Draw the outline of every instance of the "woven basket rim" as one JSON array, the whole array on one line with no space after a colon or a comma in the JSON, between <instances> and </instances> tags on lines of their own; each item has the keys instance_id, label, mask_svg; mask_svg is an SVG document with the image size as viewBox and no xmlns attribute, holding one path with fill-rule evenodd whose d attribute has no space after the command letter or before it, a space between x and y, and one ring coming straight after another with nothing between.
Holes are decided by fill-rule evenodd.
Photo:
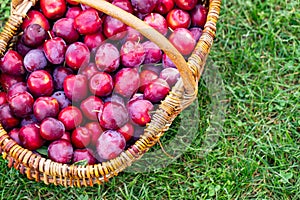
<instances>
[{"instance_id":1,"label":"woven basket rim","mask_svg":"<svg viewBox=\"0 0 300 200\"><path fill-rule=\"evenodd\" d=\"M40 156L20 146L13 140L9 136L0 123L0 154L2 151L3 158L8 160L8 166L15 168L27 176L28 179L34 179L37 181L42 181L46 184L52 183L56 185L73 186L91 186L96 183L101 184L105 182L110 178L116 175L132 164L132 162L136 161L154 145L169 127L176 116L196 98L197 92L197 82L202 74L207 56L212 45L216 30L216 24L219 16L221 0L210 0L207 21L204 28L203 33L197 44L193 53L189 58L187 64L195 80L193 92L187 94L182 79L180 79L166 98L160 105L150 123L147 127L143 135L133 145L123 152L116 158L108 161L93 165L81 166L57 163L49 159ZM8 37L11 37L10 33L14 31L13 36L17 31L13 27L19 27L23 17L22 12L26 13L32 6L36 4L38 0L14 0L11 2L12 8L15 8L16 12L11 12L11 16L7 23L9 27L6 26L0 36L0 50L5 51L10 40L6 41ZM82 0L81 3L89 2L89 0Z\"/></svg>"}]
</instances>

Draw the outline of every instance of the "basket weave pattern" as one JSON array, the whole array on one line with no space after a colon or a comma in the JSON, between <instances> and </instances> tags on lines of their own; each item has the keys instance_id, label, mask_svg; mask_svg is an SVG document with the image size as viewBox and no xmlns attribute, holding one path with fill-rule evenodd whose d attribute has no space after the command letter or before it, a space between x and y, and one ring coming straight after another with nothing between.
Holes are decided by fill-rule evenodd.
<instances>
[{"instance_id":1,"label":"basket weave pattern","mask_svg":"<svg viewBox=\"0 0 300 200\"><path fill-rule=\"evenodd\" d=\"M146 128L143 135L129 148L123 152L116 158L103 163L94 165L80 166L57 163L42 157L20 146L13 140L9 137L7 133L0 124L0 151L4 159L8 160L8 167L14 167L22 173L26 175L28 179L33 179L37 181L42 181L46 184L52 183L56 185L73 186L92 186L95 184L100 184L115 176L136 161L154 145L156 144L165 131L167 131L172 122L181 111L192 103L197 96L198 88L198 81L204 69L205 62L214 39L216 30L216 25L219 15L221 0L210 0L207 21L204 28L203 33L187 63L183 57L169 41L165 37L136 17L117 7L103 0L91 1L93 0L76 0L79 2L95 8L104 13L116 18L137 30L151 41L155 43L164 51L177 67L180 73L181 77L169 94L161 103ZM37 0L13 0L11 4L11 15L0 34L0 55L2 56L9 47L13 37L17 35L23 19L30 8L37 3Z\"/></svg>"}]
</instances>

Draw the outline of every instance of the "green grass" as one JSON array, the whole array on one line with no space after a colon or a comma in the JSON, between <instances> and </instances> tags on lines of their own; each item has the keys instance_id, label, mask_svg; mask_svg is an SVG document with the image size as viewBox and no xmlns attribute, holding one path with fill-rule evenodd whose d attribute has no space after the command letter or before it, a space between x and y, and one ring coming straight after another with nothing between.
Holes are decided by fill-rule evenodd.
<instances>
[{"instance_id":1,"label":"green grass","mask_svg":"<svg viewBox=\"0 0 300 200\"><path fill-rule=\"evenodd\" d=\"M300 63L300 25L299 0L289 1L277 0L261 1L223 0L221 13L216 40L210 54L209 67L215 66L206 72L200 86L198 103L200 115L198 133L192 137L192 142L185 152L165 168L157 168L149 172L124 172L104 185L81 189L50 186L28 180L13 169L8 169L4 160L0 158L0 199L7 199L181 199L300 199ZM214 137L212 149L205 153L206 133L215 133L219 137ZM163 144L167 144L166 138L180 127L181 120L177 119L172 126L172 130L163 138ZM217 68L218 72L216 77L222 80L223 84L214 84L214 79L210 79L211 71L215 72ZM6 8L1 6L1 13L6 12ZM156 145L155 150L161 149Z\"/></svg>"}]
</instances>

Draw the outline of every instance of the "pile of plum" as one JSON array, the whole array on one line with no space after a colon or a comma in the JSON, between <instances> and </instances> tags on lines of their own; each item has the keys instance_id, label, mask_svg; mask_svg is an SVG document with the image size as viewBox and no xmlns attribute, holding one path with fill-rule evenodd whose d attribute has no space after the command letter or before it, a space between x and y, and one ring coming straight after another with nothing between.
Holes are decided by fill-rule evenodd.
<instances>
[{"instance_id":1,"label":"pile of plum","mask_svg":"<svg viewBox=\"0 0 300 200\"><path fill-rule=\"evenodd\" d=\"M116 157L139 138L145 127L151 120L151 115L159 103L163 100L180 77L179 72L171 61L158 46L144 37L134 29L114 18L85 5L69 0L40 0L38 4L29 11L20 29L22 31L13 49L8 50L0 61L0 81L2 89L0 93L0 122L12 139L25 148L47 157L56 162L70 164L84 161L88 164L96 164ZM206 21L207 9L196 0L114 0L111 3L136 16L168 38L173 45L186 57L190 55L202 33L202 29Z\"/></svg>"}]
</instances>

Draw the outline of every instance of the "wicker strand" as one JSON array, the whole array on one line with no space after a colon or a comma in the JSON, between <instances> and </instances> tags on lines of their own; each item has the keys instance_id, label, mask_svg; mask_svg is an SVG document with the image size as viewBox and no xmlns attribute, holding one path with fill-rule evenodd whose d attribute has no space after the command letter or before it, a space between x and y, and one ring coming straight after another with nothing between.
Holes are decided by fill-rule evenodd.
<instances>
[{"instance_id":1,"label":"wicker strand","mask_svg":"<svg viewBox=\"0 0 300 200\"><path fill-rule=\"evenodd\" d=\"M16 1L12 1L12 8L11 15L5 25L0 35L0 56L2 57L10 40L17 34L19 28L23 21L23 18L31 7L38 1L36 0L23 0L25 1L18 0L14 0Z\"/></svg>"}]
</instances>

